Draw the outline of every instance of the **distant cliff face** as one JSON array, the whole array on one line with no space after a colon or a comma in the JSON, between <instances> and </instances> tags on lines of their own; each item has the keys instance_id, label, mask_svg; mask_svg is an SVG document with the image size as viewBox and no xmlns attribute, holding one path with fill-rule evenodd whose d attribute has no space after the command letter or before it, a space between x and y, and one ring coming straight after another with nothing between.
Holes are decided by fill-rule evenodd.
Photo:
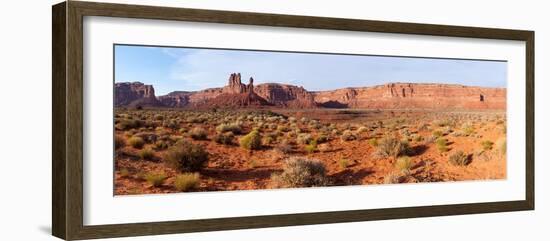
<instances>
[{"instance_id":1,"label":"distant cliff face","mask_svg":"<svg viewBox=\"0 0 550 241\"><path fill-rule=\"evenodd\" d=\"M293 108L312 108L316 107L313 94L309 92L302 87L293 86L274 83L270 83L266 84L261 84L255 87L253 91L266 100L270 103L276 106L286 107Z\"/></svg>"},{"instance_id":2,"label":"distant cliff face","mask_svg":"<svg viewBox=\"0 0 550 241\"><path fill-rule=\"evenodd\" d=\"M159 96L158 99L162 105L162 106L175 108L179 108L186 107L190 102L190 96L193 95L193 92L179 91L175 91L163 96Z\"/></svg>"},{"instance_id":3,"label":"distant cliff face","mask_svg":"<svg viewBox=\"0 0 550 241\"><path fill-rule=\"evenodd\" d=\"M506 89L502 88L489 88L444 84L424 84L402 83L392 83L388 84L371 87L338 89L340 90L315 92L315 101L325 107L331 107L330 105L352 108L397 109L402 108L427 109L506 109Z\"/></svg>"},{"instance_id":4,"label":"distant cliff face","mask_svg":"<svg viewBox=\"0 0 550 241\"><path fill-rule=\"evenodd\" d=\"M138 82L133 82L129 83L127 82L125 83L115 83L114 104L116 106L128 106L132 107L143 106L157 106L161 105L155 95L154 89L152 85L146 85L142 83Z\"/></svg>"},{"instance_id":5,"label":"distant cliff face","mask_svg":"<svg viewBox=\"0 0 550 241\"><path fill-rule=\"evenodd\" d=\"M194 92L176 91L163 96L156 97L152 86L136 82L115 84L115 106L138 107L205 108L221 108L258 107L270 106L282 108L350 108L381 109L462 109L466 110L501 109L506 109L506 88L489 88L444 84L391 83L372 87L346 88L327 91L312 92L297 86L273 83L254 85L254 79L250 78L248 84L242 84L240 73L234 73L229 76L227 85L219 88L212 88Z\"/></svg>"}]
</instances>

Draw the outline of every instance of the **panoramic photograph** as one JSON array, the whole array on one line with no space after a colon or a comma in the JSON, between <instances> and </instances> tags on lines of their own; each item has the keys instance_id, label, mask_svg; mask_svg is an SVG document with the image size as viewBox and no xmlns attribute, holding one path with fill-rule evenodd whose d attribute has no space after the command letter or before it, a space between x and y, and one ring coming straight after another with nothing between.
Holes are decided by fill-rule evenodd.
<instances>
[{"instance_id":1,"label":"panoramic photograph","mask_svg":"<svg viewBox=\"0 0 550 241\"><path fill-rule=\"evenodd\" d=\"M116 44L114 48L114 102L113 138L114 158L114 195L124 195L319 187L330 187L356 185L400 185L419 183L498 180L506 178L506 111L507 61L342 54L150 46Z\"/></svg>"}]
</instances>

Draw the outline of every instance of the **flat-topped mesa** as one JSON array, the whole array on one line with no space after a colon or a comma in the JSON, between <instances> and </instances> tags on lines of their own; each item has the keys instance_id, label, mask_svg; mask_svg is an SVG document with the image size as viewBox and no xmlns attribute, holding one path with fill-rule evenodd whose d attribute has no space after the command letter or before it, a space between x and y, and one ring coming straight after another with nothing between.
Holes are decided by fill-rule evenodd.
<instances>
[{"instance_id":1,"label":"flat-topped mesa","mask_svg":"<svg viewBox=\"0 0 550 241\"><path fill-rule=\"evenodd\" d=\"M506 109L506 88L496 88L472 86L467 86L456 84L420 83L388 83L388 84L366 87L349 88L326 91L320 91L315 93L315 101L326 107L341 107L356 108L379 109L398 109L403 108L408 109L412 108L421 109Z\"/></svg>"},{"instance_id":2,"label":"flat-topped mesa","mask_svg":"<svg viewBox=\"0 0 550 241\"><path fill-rule=\"evenodd\" d=\"M316 106L313 95L301 86L297 86L281 84L273 83L263 83L265 84L260 84L254 87L254 93L260 96L265 99L270 103L276 106L292 108L315 108Z\"/></svg>"},{"instance_id":3,"label":"flat-topped mesa","mask_svg":"<svg viewBox=\"0 0 550 241\"><path fill-rule=\"evenodd\" d=\"M247 85L243 84L241 81L241 74L239 73L232 73L229 78L228 83L228 85L224 87L222 92L225 93L239 94L244 93L252 93L253 91L253 80L252 76L249 80L249 84Z\"/></svg>"},{"instance_id":4,"label":"flat-topped mesa","mask_svg":"<svg viewBox=\"0 0 550 241\"><path fill-rule=\"evenodd\" d=\"M254 79L250 76L248 85L241 83L241 73L232 73L229 77L227 86L213 88L197 91L177 91L163 96L155 97L154 87L139 82L115 83L115 107L164 107L187 108L202 107L206 108L219 107L235 108L242 107L258 107L271 106L281 108L316 108L320 107L331 108L391 109L399 109L488 110L506 110L506 88L494 88L453 84L427 83L410 83L396 82L368 87L352 87L320 91L310 91L300 86L276 83L266 83L254 85Z\"/></svg>"},{"instance_id":5,"label":"flat-topped mesa","mask_svg":"<svg viewBox=\"0 0 550 241\"><path fill-rule=\"evenodd\" d=\"M155 95L155 91L152 85L146 85L140 82L125 82L121 83L115 83L115 95L114 106L159 106L160 104Z\"/></svg>"}]
</instances>

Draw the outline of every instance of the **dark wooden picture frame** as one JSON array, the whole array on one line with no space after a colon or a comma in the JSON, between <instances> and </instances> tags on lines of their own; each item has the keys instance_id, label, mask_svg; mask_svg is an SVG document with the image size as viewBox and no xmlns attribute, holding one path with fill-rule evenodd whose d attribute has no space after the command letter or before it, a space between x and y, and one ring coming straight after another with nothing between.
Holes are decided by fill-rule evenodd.
<instances>
[{"instance_id":1,"label":"dark wooden picture frame","mask_svg":"<svg viewBox=\"0 0 550 241\"><path fill-rule=\"evenodd\" d=\"M130 5L87 2L67 1L53 6L52 23L53 32L52 49L52 102L53 106L52 121L52 231L54 236L69 240L208 231L333 223L420 217L513 211L534 210L534 35L534 31L482 28L348 19L267 14ZM323 29L442 36L525 41L526 75L526 157L525 200L467 204L393 208L260 216L160 222L88 226L83 224L83 68L83 16L100 16L219 23Z\"/></svg>"}]
</instances>

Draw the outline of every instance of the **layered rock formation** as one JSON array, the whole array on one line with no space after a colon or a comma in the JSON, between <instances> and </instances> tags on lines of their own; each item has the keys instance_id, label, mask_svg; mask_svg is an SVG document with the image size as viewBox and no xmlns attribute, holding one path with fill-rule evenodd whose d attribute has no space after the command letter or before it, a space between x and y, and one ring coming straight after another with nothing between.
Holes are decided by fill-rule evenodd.
<instances>
[{"instance_id":1,"label":"layered rock formation","mask_svg":"<svg viewBox=\"0 0 550 241\"><path fill-rule=\"evenodd\" d=\"M155 97L153 86L136 82L115 84L115 106L122 106L135 107L140 106L149 107L192 108L217 108L260 107L299 108L354 108L377 109L420 109L463 110L506 109L506 88L488 88L446 84L392 83L370 87L347 88L325 91L310 92L302 87L275 83L268 83L255 86L254 79L250 78L248 84L242 84L240 73L232 73L229 78L226 86L218 88L212 88L194 92L176 91L163 96Z\"/></svg>"},{"instance_id":2,"label":"layered rock formation","mask_svg":"<svg viewBox=\"0 0 550 241\"><path fill-rule=\"evenodd\" d=\"M293 108L313 108L317 106L314 100L314 96L309 92L302 87L296 87L298 86L271 83L261 84L255 87L253 91L266 100L270 103L276 106L286 107Z\"/></svg>"},{"instance_id":3,"label":"layered rock formation","mask_svg":"<svg viewBox=\"0 0 550 241\"><path fill-rule=\"evenodd\" d=\"M193 92L183 91L175 91L163 96L159 96L158 99L162 105L162 106L176 108L180 108L188 106L190 103L190 98L193 94Z\"/></svg>"},{"instance_id":4,"label":"layered rock formation","mask_svg":"<svg viewBox=\"0 0 550 241\"><path fill-rule=\"evenodd\" d=\"M389 83L389 84L370 87L341 89L332 91L325 91L315 92L315 101L323 106L328 107L327 104L336 106L352 108L383 109L398 109L402 108L423 109L505 109L506 107L506 88L488 88L446 84Z\"/></svg>"},{"instance_id":5,"label":"layered rock formation","mask_svg":"<svg viewBox=\"0 0 550 241\"><path fill-rule=\"evenodd\" d=\"M136 107L140 106L145 107L153 107L160 106L161 104L155 95L154 89L152 85L146 85L142 83L138 82L126 82L124 83L115 83L114 104L116 107L123 106Z\"/></svg>"},{"instance_id":6,"label":"layered rock formation","mask_svg":"<svg viewBox=\"0 0 550 241\"><path fill-rule=\"evenodd\" d=\"M194 106L199 108L242 107L253 107L270 106L272 104L254 92L253 78L251 77L247 85L241 82L241 73L234 73L229 76L228 85L222 88L221 91L218 89L210 89L210 93L215 93L209 98L203 95L202 101Z\"/></svg>"},{"instance_id":7,"label":"layered rock formation","mask_svg":"<svg viewBox=\"0 0 550 241\"><path fill-rule=\"evenodd\" d=\"M229 78L227 86L223 87L222 92L223 93L233 94L252 93L253 91L254 86L253 85L253 81L254 81L252 77L250 77L248 85L243 84L241 81L241 74L239 73L232 73Z\"/></svg>"}]
</instances>

